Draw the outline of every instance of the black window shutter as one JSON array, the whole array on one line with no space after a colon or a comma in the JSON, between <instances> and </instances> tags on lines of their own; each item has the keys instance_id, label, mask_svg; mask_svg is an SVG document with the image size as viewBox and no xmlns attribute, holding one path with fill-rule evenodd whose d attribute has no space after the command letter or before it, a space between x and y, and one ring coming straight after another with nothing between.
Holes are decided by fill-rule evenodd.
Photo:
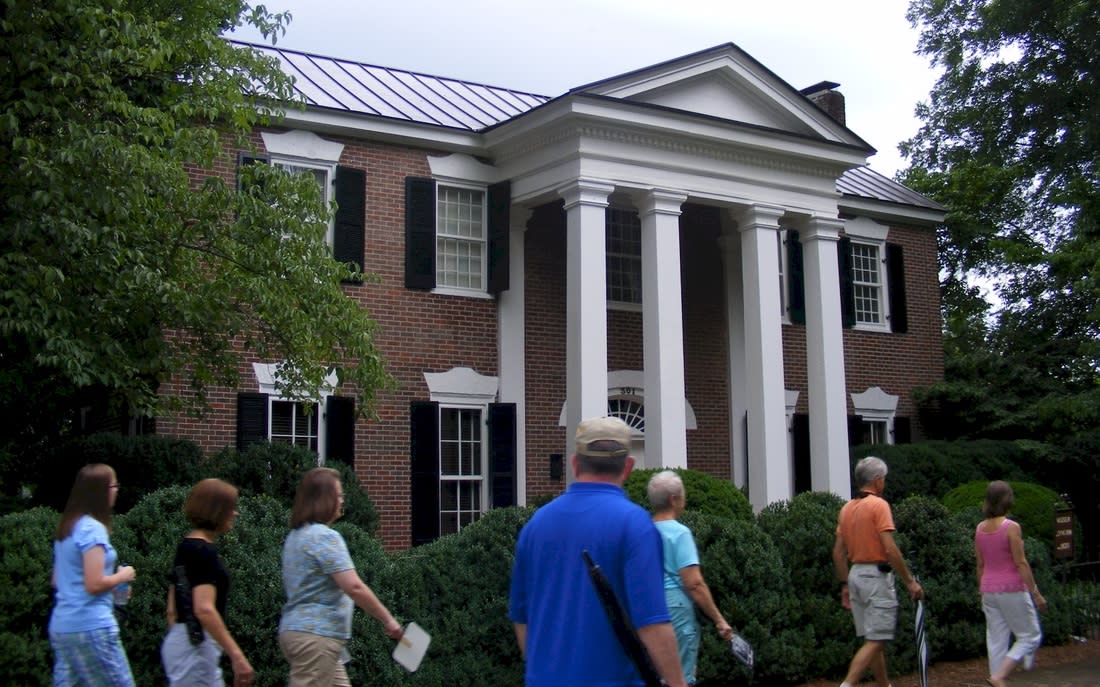
<instances>
[{"instance_id":1,"label":"black window shutter","mask_svg":"<svg viewBox=\"0 0 1100 687\"><path fill-rule=\"evenodd\" d=\"M326 461L336 460L354 467L355 441L355 401L353 397L335 396L328 396L326 403Z\"/></svg>"},{"instance_id":2,"label":"black window shutter","mask_svg":"<svg viewBox=\"0 0 1100 687\"><path fill-rule=\"evenodd\" d=\"M516 403L494 403L489 405L489 470L491 494L490 507L496 508L516 505L516 458L517 452Z\"/></svg>"},{"instance_id":3,"label":"black window shutter","mask_svg":"<svg viewBox=\"0 0 1100 687\"><path fill-rule=\"evenodd\" d=\"M510 270L509 261L510 239L510 208L511 204L510 181L505 181L489 186L488 191L488 276L487 292L496 295L509 288Z\"/></svg>"},{"instance_id":4,"label":"black window shutter","mask_svg":"<svg viewBox=\"0 0 1100 687\"><path fill-rule=\"evenodd\" d=\"M334 220L333 254L336 261L342 263L354 263L359 271L363 271L365 242L365 192L366 176L364 170L339 165L336 170L334 195L337 207Z\"/></svg>"},{"instance_id":5,"label":"black window shutter","mask_svg":"<svg viewBox=\"0 0 1100 687\"><path fill-rule=\"evenodd\" d=\"M843 236L838 242L838 266L840 286L840 294L842 318L842 326L849 329L855 325L855 311L854 292L852 280L851 245L851 240Z\"/></svg>"},{"instance_id":6,"label":"black window shutter","mask_svg":"<svg viewBox=\"0 0 1100 687\"><path fill-rule=\"evenodd\" d=\"M410 403L411 507L412 545L417 545L431 542L439 537L439 404L435 402L415 402Z\"/></svg>"},{"instance_id":7,"label":"black window shutter","mask_svg":"<svg viewBox=\"0 0 1100 687\"><path fill-rule=\"evenodd\" d=\"M908 331L907 303L905 289L903 249L901 245L888 243L886 247L887 269L887 281L889 292L889 299L891 330L896 333L904 333Z\"/></svg>"},{"instance_id":8,"label":"black window shutter","mask_svg":"<svg viewBox=\"0 0 1100 687\"><path fill-rule=\"evenodd\" d=\"M795 413L792 418L792 434L794 473L794 490L795 494L811 491L812 485L809 415L800 413Z\"/></svg>"},{"instance_id":9,"label":"black window shutter","mask_svg":"<svg viewBox=\"0 0 1100 687\"><path fill-rule=\"evenodd\" d=\"M789 306L789 316L792 323L806 324L803 248L799 238L799 232L792 230L788 230L786 236Z\"/></svg>"},{"instance_id":10,"label":"black window shutter","mask_svg":"<svg viewBox=\"0 0 1100 687\"><path fill-rule=\"evenodd\" d=\"M261 164L265 165L269 164L269 156L265 155L257 154L246 151L242 151L238 153L238 158L237 162L238 166L238 190L243 190L244 187L240 173L240 169L248 165L255 164Z\"/></svg>"},{"instance_id":11,"label":"black window shutter","mask_svg":"<svg viewBox=\"0 0 1100 687\"><path fill-rule=\"evenodd\" d=\"M254 392L239 392L237 398L237 450L242 453L254 444L268 442L268 395Z\"/></svg>"},{"instance_id":12,"label":"black window shutter","mask_svg":"<svg viewBox=\"0 0 1100 687\"><path fill-rule=\"evenodd\" d=\"M412 289L429 290L435 288L436 230L436 188L434 180L407 176L405 192L405 287Z\"/></svg>"},{"instance_id":13,"label":"black window shutter","mask_svg":"<svg viewBox=\"0 0 1100 687\"><path fill-rule=\"evenodd\" d=\"M863 423L862 416L854 415L848 416L848 442L849 446L853 446L860 445L863 441Z\"/></svg>"},{"instance_id":14,"label":"black window shutter","mask_svg":"<svg viewBox=\"0 0 1100 687\"><path fill-rule=\"evenodd\" d=\"M894 444L907 444L912 442L911 427L911 422L909 417L905 416L895 416L894 421Z\"/></svg>"}]
</instances>

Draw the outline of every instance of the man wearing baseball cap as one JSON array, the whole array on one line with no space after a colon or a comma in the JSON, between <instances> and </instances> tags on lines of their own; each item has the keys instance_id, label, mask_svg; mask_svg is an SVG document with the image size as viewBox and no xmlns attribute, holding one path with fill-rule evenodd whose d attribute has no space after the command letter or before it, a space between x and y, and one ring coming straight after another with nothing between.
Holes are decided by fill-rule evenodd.
<instances>
[{"instance_id":1,"label":"man wearing baseball cap","mask_svg":"<svg viewBox=\"0 0 1100 687\"><path fill-rule=\"evenodd\" d=\"M582 553L586 551L605 573L628 614L658 673L670 687L684 686L676 641L664 597L661 538L646 511L628 499L622 487L635 462L629 454L632 437L630 427L617 418L600 417L581 421L576 431L576 453L570 459L575 480L566 492L536 511L519 535L511 581L510 612L521 653L525 656L525 686L546 687L598 685L642 686L642 679L617 639L592 584Z\"/></svg>"}]
</instances>

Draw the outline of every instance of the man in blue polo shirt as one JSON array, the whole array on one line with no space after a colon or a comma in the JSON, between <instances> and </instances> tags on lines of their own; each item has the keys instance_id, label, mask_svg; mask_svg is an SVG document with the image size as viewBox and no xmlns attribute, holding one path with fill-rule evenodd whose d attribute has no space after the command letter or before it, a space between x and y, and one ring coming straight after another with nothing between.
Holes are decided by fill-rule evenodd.
<instances>
[{"instance_id":1,"label":"man in blue polo shirt","mask_svg":"<svg viewBox=\"0 0 1100 687\"><path fill-rule=\"evenodd\" d=\"M521 653L526 657L525 680L526 687L636 687L644 683L619 642L592 585L582 553L586 550L607 575L616 594L631 619L659 674L670 687L685 685L663 589L661 539L647 512L627 498L622 486L634 465L630 455L631 429L617 418L601 417L582 421L576 431L576 453L571 459L575 480L565 493L537 511L519 534L511 582L510 611Z\"/></svg>"}]
</instances>

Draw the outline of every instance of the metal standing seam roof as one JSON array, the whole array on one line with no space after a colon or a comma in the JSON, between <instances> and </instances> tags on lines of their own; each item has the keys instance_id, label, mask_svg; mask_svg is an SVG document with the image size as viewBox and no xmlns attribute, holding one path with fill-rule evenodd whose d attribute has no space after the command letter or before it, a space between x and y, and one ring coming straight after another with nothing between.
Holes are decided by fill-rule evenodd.
<instances>
[{"instance_id":1,"label":"metal standing seam roof","mask_svg":"<svg viewBox=\"0 0 1100 687\"><path fill-rule=\"evenodd\" d=\"M294 78L294 88L308 106L448 128L477 132L519 116L552 99L547 96L444 77L380 66L255 43L233 40L231 43L257 50L278 60L284 72ZM866 166L845 171L837 181L837 191L845 195L942 211L942 206Z\"/></svg>"}]
</instances>

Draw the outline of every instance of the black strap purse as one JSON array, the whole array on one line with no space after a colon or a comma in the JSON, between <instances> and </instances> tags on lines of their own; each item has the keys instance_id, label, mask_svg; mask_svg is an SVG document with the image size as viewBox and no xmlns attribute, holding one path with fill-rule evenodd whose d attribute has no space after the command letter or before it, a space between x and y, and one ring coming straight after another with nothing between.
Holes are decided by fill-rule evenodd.
<instances>
[{"instance_id":1,"label":"black strap purse","mask_svg":"<svg viewBox=\"0 0 1100 687\"><path fill-rule=\"evenodd\" d=\"M177 619L186 624L189 639L192 645L196 646L202 643L205 637L202 626L194 614L192 598L192 590L187 577L185 567L177 564L174 569L174 584L176 603Z\"/></svg>"}]
</instances>

